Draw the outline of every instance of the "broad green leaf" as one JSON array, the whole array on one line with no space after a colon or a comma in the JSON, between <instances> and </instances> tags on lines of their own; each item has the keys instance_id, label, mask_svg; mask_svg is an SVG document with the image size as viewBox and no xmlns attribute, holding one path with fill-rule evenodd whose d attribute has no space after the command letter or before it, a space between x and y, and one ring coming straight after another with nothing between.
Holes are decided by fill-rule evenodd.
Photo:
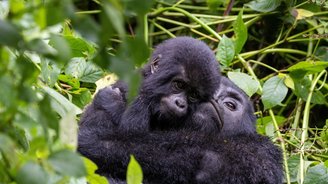
<instances>
[{"instance_id":1,"label":"broad green leaf","mask_svg":"<svg viewBox=\"0 0 328 184\"><path fill-rule=\"evenodd\" d=\"M268 109L273 107L277 105L281 105L281 103L285 98L287 94L288 90L288 89L284 84L284 79L283 77L275 76L265 82L263 86L263 90L262 101L264 105L264 109Z\"/></svg>"},{"instance_id":2,"label":"broad green leaf","mask_svg":"<svg viewBox=\"0 0 328 184\"><path fill-rule=\"evenodd\" d=\"M98 169L96 164L95 164L90 160L84 157L83 158L84 164L86 168L87 172L87 177L86 175L87 181L91 184L108 184L108 180L106 178L95 173L96 170Z\"/></svg>"},{"instance_id":3,"label":"broad green leaf","mask_svg":"<svg viewBox=\"0 0 328 184\"><path fill-rule=\"evenodd\" d=\"M61 174L75 177L81 177L86 175L86 170L83 162L81 158L77 153L67 150L62 150L57 152L56 152L51 155L50 156L48 160L56 171Z\"/></svg>"},{"instance_id":4,"label":"broad green leaf","mask_svg":"<svg viewBox=\"0 0 328 184\"><path fill-rule=\"evenodd\" d=\"M28 50L36 52L38 54L45 56L52 57L56 55L57 53L57 51L53 48L47 44L46 45L45 41L38 38L36 39L34 39L26 43L26 46Z\"/></svg>"},{"instance_id":5,"label":"broad green leaf","mask_svg":"<svg viewBox=\"0 0 328 184\"><path fill-rule=\"evenodd\" d=\"M0 45L7 45L13 47L17 47L19 42L23 40L23 38L20 33L18 29L19 28L17 28L11 24L0 19L0 35L6 35L4 36L0 36Z\"/></svg>"},{"instance_id":6,"label":"broad green leaf","mask_svg":"<svg viewBox=\"0 0 328 184\"><path fill-rule=\"evenodd\" d=\"M256 11L263 12L269 12L274 10L281 4L281 0L254 0L246 4L245 5L252 9Z\"/></svg>"},{"instance_id":7,"label":"broad green leaf","mask_svg":"<svg viewBox=\"0 0 328 184\"><path fill-rule=\"evenodd\" d=\"M300 160L300 156L298 155L294 155L290 157L289 156L288 161L287 159L289 169L291 182L295 182L298 181L298 175Z\"/></svg>"},{"instance_id":8,"label":"broad green leaf","mask_svg":"<svg viewBox=\"0 0 328 184\"><path fill-rule=\"evenodd\" d=\"M328 62L324 61L320 61L312 62L302 61L304 62L300 62L288 68L287 71L289 71L292 78L295 79L300 79L304 77L304 75L312 74L317 73L322 71L326 68L328 67Z\"/></svg>"},{"instance_id":9,"label":"broad green leaf","mask_svg":"<svg viewBox=\"0 0 328 184\"><path fill-rule=\"evenodd\" d=\"M90 62L88 62L83 58L79 57L81 58L75 58L71 59L65 71L66 74L74 77L78 79L83 82L95 83L98 80L103 76L103 71L99 69L100 68Z\"/></svg>"},{"instance_id":10,"label":"broad green leaf","mask_svg":"<svg viewBox=\"0 0 328 184\"><path fill-rule=\"evenodd\" d=\"M328 61L328 47L326 46L321 46L320 48L319 46L315 53L316 56L322 61Z\"/></svg>"},{"instance_id":11,"label":"broad green leaf","mask_svg":"<svg viewBox=\"0 0 328 184\"><path fill-rule=\"evenodd\" d=\"M62 0L58 1L48 1L44 2L42 1L40 2L46 5L46 9L47 17L46 15L47 21L47 25L49 26L57 24L64 21L65 19L70 18L73 16L74 16L74 8L72 4L71 0Z\"/></svg>"},{"instance_id":12,"label":"broad green leaf","mask_svg":"<svg viewBox=\"0 0 328 184\"><path fill-rule=\"evenodd\" d=\"M79 38L72 36L64 36L65 41L66 40L70 47L72 51L72 57L86 57L86 55L89 59L95 52L95 48L89 43L85 40L81 38Z\"/></svg>"},{"instance_id":13,"label":"broad green leaf","mask_svg":"<svg viewBox=\"0 0 328 184\"><path fill-rule=\"evenodd\" d=\"M10 166L15 166L13 165L17 164L18 158L15 152L17 151L15 151L17 148L14 142L8 135L1 133L0 134L0 151L2 155L2 159L4 159L8 161Z\"/></svg>"},{"instance_id":14,"label":"broad green leaf","mask_svg":"<svg viewBox=\"0 0 328 184\"><path fill-rule=\"evenodd\" d=\"M15 13L13 14L19 13L25 9L25 1L23 0L11 0L10 2L9 0L10 6L10 12Z\"/></svg>"},{"instance_id":15,"label":"broad green leaf","mask_svg":"<svg viewBox=\"0 0 328 184\"><path fill-rule=\"evenodd\" d=\"M312 167L309 167L305 176L304 184L328 184L328 168L323 164L325 163L321 163L317 165Z\"/></svg>"},{"instance_id":16,"label":"broad green leaf","mask_svg":"<svg viewBox=\"0 0 328 184\"><path fill-rule=\"evenodd\" d=\"M72 91L71 96L72 94L72 102L76 105L81 108L85 107L88 103L89 104L92 99L92 96L90 90L86 88L81 88L75 91Z\"/></svg>"},{"instance_id":17,"label":"broad green leaf","mask_svg":"<svg viewBox=\"0 0 328 184\"><path fill-rule=\"evenodd\" d=\"M217 53L216 52L216 57L220 62L221 64L225 66L229 66L234 57L235 53L235 50L233 41L229 38L224 35L223 36L218 46Z\"/></svg>"},{"instance_id":18,"label":"broad green leaf","mask_svg":"<svg viewBox=\"0 0 328 184\"><path fill-rule=\"evenodd\" d=\"M50 102L50 98L48 95L44 95L46 96L39 102L39 106L38 123L41 123L43 130L44 128L45 136L48 136L48 128L52 128L56 132L56 136L58 136L58 131L59 127L57 115L55 113L52 109Z\"/></svg>"},{"instance_id":19,"label":"broad green leaf","mask_svg":"<svg viewBox=\"0 0 328 184\"><path fill-rule=\"evenodd\" d=\"M117 9L112 6L111 4L103 2L105 3L102 4L103 8L103 11L105 19L111 25L106 25L108 26L112 26L114 30L118 33L119 37L123 39L125 33L123 17L121 12ZM140 4L140 2L136 3L139 4ZM114 17L116 18L113 18Z\"/></svg>"},{"instance_id":20,"label":"broad green leaf","mask_svg":"<svg viewBox=\"0 0 328 184\"><path fill-rule=\"evenodd\" d=\"M233 29L234 27L234 39L235 53L236 55L240 53L243 47L247 40L248 35L247 30L247 28L243 21L242 17L243 13L243 11L242 9L239 13L235 23L234 24Z\"/></svg>"},{"instance_id":21,"label":"broad green leaf","mask_svg":"<svg viewBox=\"0 0 328 184\"><path fill-rule=\"evenodd\" d=\"M274 131L273 121L271 116L266 116L257 119L257 132L261 134L269 136L269 134L274 135ZM275 120L276 120L279 126L283 124L283 123L286 119L285 117L281 116L275 116ZM272 126L272 132L269 133L268 130L271 129ZM270 128L268 127L269 125L270 127Z\"/></svg>"},{"instance_id":22,"label":"broad green leaf","mask_svg":"<svg viewBox=\"0 0 328 184\"><path fill-rule=\"evenodd\" d=\"M260 86L260 83L256 80L254 79L250 76L244 73L236 72L228 72L228 76L230 80L231 80L240 88L249 96L251 96L256 93Z\"/></svg>"},{"instance_id":23,"label":"broad green leaf","mask_svg":"<svg viewBox=\"0 0 328 184\"><path fill-rule=\"evenodd\" d=\"M67 114L65 113L71 112L73 111L76 115L82 113L82 110L71 102L66 99L68 98L66 98L53 89L46 86L42 86L42 89L48 94L52 97L53 101L52 106L57 113L60 114L61 117L63 117Z\"/></svg>"},{"instance_id":24,"label":"broad green leaf","mask_svg":"<svg viewBox=\"0 0 328 184\"><path fill-rule=\"evenodd\" d=\"M45 171L39 164L33 162L29 162L26 164L18 171L16 181L17 179L17 184L43 184L47 183L47 182L49 178L48 174Z\"/></svg>"},{"instance_id":25,"label":"broad green leaf","mask_svg":"<svg viewBox=\"0 0 328 184\"><path fill-rule=\"evenodd\" d=\"M61 71L59 67L58 67L56 63L49 61L51 60L42 59L40 64L41 68L41 75L42 79L48 86L53 87L57 81L59 75Z\"/></svg>"},{"instance_id":26,"label":"broad green leaf","mask_svg":"<svg viewBox=\"0 0 328 184\"><path fill-rule=\"evenodd\" d=\"M126 11L131 11L131 13L134 13L139 16L143 16L144 15L149 11L153 4L154 0L125 0L123 1L126 9Z\"/></svg>"},{"instance_id":27,"label":"broad green leaf","mask_svg":"<svg viewBox=\"0 0 328 184\"><path fill-rule=\"evenodd\" d=\"M134 156L131 155L130 157L130 161L128 165L127 174L127 184L141 184L143 179L143 175L142 170L140 166L136 160L135 160Z\"/></svg>"},{"instance_id":28,"label":"broad green leaf","mask_svg":"<svg viewBox=\"0 0 328 184\"><path fill-rule=\"evenodd\" d=\"M147 61L147 59L149 56L149 51L148 47L143 38L139 36L133 39L127 39L127 44L129 52L130 50L131 58L132 58L135 65L140 66Z\"/></svg>"},{"instance_id":29,"label":"broad green leaf","mask_svg":"<svg viewBox=\"0 0 328 184\"><path fill-rule=\"evenodd\" d=\"M56 53L57 61L58 61L62 63L66 63L71 57L72 54L70 46L65 39L61 36L55 35L51 35L50 42L49 40L49 45L50 45L58 52Z\"/></svg>"},{"instance_id":30,"label":"broad green leaf","mask_svg":"<svg viewBox=\"0 0 328 184\"><path fill-rule=\"evenodd\" d=\"M33 14L35 20L37 24L38 24L41 29L45 29L47 25L47 20L46 7L44 6L40 6L37 11L34 11ZM41 4L42 2L42 0L35 0L33 1L37 4Z\"/></svg>"},{"instance_id":31,"label":"broad green leaf","mask_svg":"<svg viewBox=\"0 0 328 184\"><path fill-rule=\"evenodd\" d=\"M311 80L307 77L305 77L301 80L294 81L295 87L294 94L295 92L296 96L300 97L305 101L307 101L307 98L309 94L311 85ZM324 104L326 100L325 101L325 96L320 92L322 91L314 91L311 99L311 103L318 104Z\"/></svg>"},{"instance_id":32,"label":"broad green leaf","mask_svg":"<svg viewBox=\"0 0 328 184\"><path fill-rule=\"evenodd\" d=\"M206 0L207 6L208 6L210 10L215 10L226 1L224 0Z\"/></svg>"},{"instance_id":33,"label":"broad green leaf","mask_svg":"<svg viewBox=\"0 0 328 184\"><path fill-rule=\"evenodd\" d=\"M60 127L59 132L59 138L63 144L70 146L70 147L75 149L77 146L77 140L78 134L77 132L78 128L78 124L76 120L76 117L74 113L67 113L66 116L61 119L59 123Z\"/></svg>"}]
</instances>

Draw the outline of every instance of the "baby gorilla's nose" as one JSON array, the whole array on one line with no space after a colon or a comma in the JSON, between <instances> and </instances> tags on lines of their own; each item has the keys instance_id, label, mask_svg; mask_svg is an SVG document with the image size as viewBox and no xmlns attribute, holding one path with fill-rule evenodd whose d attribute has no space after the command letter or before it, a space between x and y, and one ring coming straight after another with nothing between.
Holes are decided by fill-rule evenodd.
<instances>
[{"instance_id":1,"label":"baby gorilla's nose","mask_svg":"<svg viewBox=\"0 0 328 184\"><path fill-rule=\"evenodd\" d=\"M186 101L179 98L178 97L175 101L175 105L176 104L178 108L182 109L186 109L187 106Z\"/></svg>"}]
</instances>

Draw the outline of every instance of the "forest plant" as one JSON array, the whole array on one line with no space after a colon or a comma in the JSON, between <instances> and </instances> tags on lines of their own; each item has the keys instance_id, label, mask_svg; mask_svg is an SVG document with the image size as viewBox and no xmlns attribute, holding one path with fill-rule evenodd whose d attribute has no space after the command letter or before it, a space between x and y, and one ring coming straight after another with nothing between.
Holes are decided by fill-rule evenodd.
<instances>
[{"instance_id":1,"label":"forest plant","mask_svg":"<svg viewBox=\"0 0 328 184\"><path fill-rule=\"evenodd\" d=\"M106 179L95 174L96 166L90 161L76 154L77 120L84 107L90 102L95 91L108 80L113 81L113 73L130 85L130 99L136 94L140 78L135 69L145 63L149 54L149 48L166 39L181 35L188 35L204 40L216 53L221 65L222 73L226 75L248 94L255 103L258 118L257 127L259 133L269 136L284 151L285 183L327 183L328 173L328 92L327 77L328 57L328 30L327 5L326 1L265 0L243 1L199 0L195 1L185 0L176 1L172 0L88 1L53 0L41 1L10 0L0 2L0 152L0 183L86 183L107 183ZM128 176L128 183L139 182L142 177L139 165L132 160Z\"/></svg>"}]
</instances>

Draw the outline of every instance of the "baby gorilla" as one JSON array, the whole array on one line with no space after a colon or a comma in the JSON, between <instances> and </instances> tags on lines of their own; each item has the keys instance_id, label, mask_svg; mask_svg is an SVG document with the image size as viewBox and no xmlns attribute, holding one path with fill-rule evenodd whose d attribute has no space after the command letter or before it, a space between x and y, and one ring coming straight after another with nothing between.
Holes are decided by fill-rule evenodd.
<instances>
[{"instance_id":1,"label":"baby gorilla","mask_svg":"<svg viewBox=\"0 0 328 184\"><path fill-rule=\"evenodd\" d=\"M134 155L142 166L145 178L144 183L239 183L247 183L251 184L266 183L282 183L283 175L281 161L281 152L273 145L269 139L256 133L254 124L255 122L254 112L251 104L246 95L228 79L222 77L221 86L217 91L214 96L216 100L216 109L208 102L200 103L195 110L189 117L186 122L201 129L192 131L190 129L175 131L152 131L146 134L132 134L122 135L113 133L112 135L104 134L100 142L96 145L89 145L90 151L95 150L101 150L99 154L104 164L101 170L103 175L110 175L116 179L125 179L126 166L130 154ZM217 111L218 111L224 123L221 134L214 136L207 133L209 129L214 128L217 121ZM205 127L205 131L202 131L202 127ZM108 87L108 90L114 91Z\"/></svg>"}]
</instances>

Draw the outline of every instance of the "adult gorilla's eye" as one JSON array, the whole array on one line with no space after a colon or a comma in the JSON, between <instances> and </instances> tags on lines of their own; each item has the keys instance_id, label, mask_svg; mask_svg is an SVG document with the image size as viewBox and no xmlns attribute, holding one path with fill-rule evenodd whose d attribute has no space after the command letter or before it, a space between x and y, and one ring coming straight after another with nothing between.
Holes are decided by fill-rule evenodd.
<instances>
[{"instance_id":1,"label":"adult gorilla's eye","mask_svg":"<svg viewBox=\"0 0 328 184\"><path fill-rule=\"evenodd\" d=\"M181 81L173 81L173 85L172 83L174 89L177 90L184 90L185 88L185 83Z\"/></svg>"},{"instance_id":2,"label":"adult gorilla's eye","mask_svg":"<svg viewBox=\"0 0 328 184\"><path fill-rule=\"evenodd\" d=\"M224 102L224 105L229 109L232 111L235 111L236 109L236 105L234 103L229 101L230 102Z\"/></svg>"}]
</instances>

